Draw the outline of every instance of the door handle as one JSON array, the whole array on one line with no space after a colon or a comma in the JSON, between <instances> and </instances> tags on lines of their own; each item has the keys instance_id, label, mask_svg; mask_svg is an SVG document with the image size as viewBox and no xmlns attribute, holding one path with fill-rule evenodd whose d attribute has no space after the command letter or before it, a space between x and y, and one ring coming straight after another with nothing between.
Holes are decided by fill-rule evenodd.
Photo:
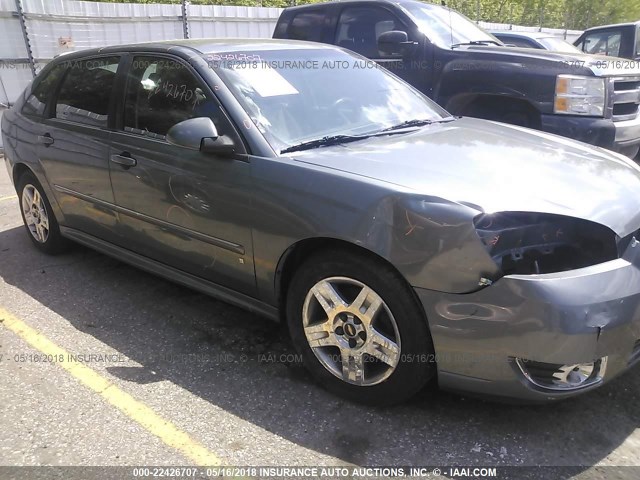
<instances>
[{"instance_id":1,"label":"door handle","mask_svg":"<svg viewBox=\"0 0 640 480\"><path fill-rule=\"evenodd\" d=\"M125 168L129 168L137 165L136 159L132 157L127 154L122 154L120 155L112 155L110 158L112 162L117 164Z\"/></svg>"},{"instance_id":2,"label":"door handle","mask_svg":"<svg viewBox=\"0 0 640 480\"><path fill-rule=\"evenodd\" d=\"M54 142L54 140L49 133L44 133L46 134L37 136L37 138L38 142L42 144L46 147L51 146Z\"/></svg>"}]
</instances>

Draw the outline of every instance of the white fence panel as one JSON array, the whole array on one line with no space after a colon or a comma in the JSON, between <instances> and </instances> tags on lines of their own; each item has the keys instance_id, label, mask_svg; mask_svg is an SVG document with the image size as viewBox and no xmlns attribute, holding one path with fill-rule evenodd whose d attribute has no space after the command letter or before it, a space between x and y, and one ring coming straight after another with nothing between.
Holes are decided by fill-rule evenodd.
<instances>
[{"instance_id":1,"label":"white fence panel","mask_svg":"<svg viewBox=\"0 0 640 480\"><path fill-rule=\"evenodd\" d=\"M271 37L279 16L282 10L277 8L247 7L239 6L233 7L202 5L190 5L188 9L189 28L190 38L231 38L235 37L252 38L267 38Z\"/></svg>"}]
</instances>

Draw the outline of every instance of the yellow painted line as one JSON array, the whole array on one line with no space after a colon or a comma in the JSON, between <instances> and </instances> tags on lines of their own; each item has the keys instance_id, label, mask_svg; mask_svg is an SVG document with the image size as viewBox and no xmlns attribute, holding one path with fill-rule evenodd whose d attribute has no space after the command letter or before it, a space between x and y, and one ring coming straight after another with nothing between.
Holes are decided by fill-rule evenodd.
<instances>
[{"instance_id":1,"label":"yellow painted line","mask_svg":"<svg viewBox=\"0 0 640 480\"><path fill-rule=\"evenodd\" d=\"M3 201L16 199L18 198L17 195L9 195L11 196L0 197L0 201Z\"/></svg>"},{"instance_id":2,"label":"yellow painted line","mask_svg":"<svg viewBox=\"0 0 640 480\"><path fill-rule=\"evenodd\" d=\"M4 309L0 307L0 323L17 335L37 350L56 359L60 358L64 360L56 363L82 384L95 392L131 419L156 436L166 444L179 451L199 466L222 466L222 460L169 421L163 418L147 406L119 388L94 370L79 362L73 361L68 352L51 341L43 335Z\"/></svg>"}]
</instances>

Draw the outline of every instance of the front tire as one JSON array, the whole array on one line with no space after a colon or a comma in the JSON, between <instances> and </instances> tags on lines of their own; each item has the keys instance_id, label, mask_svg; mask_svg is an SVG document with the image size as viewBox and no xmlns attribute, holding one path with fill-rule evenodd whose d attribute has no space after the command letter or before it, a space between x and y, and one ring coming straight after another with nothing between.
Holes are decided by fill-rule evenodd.
<instances>
[{"instance_id":1,"label":"front tire","mask_svg":"<svg viewBox=\"0 0 640 480\"><path fill-rule=\"evenodd\" d=\"M287 321L294 344L313 376L327 389L343 397L357 402L376 405L387 405L402 402L417 393L436 373L433 344L423 311L406 281L391 267L369 256L341 251L332 251L313 256L300 267L292 279L287 297Z\"/></svg>"},{"instance_id":2,"label":"front tire","mask_svg":"<svg viewBox=\"0 0 640 480\"><path fill-rule=\"evenodd\" d=\"M57 254L67 249L68 241L61 235L58 223L54 215L50 204L41 185L31 172L25 172L19 179L17 183L17 190L23 221L29 237L36 248L47 254Z\"/></svg>"}]
</instances>

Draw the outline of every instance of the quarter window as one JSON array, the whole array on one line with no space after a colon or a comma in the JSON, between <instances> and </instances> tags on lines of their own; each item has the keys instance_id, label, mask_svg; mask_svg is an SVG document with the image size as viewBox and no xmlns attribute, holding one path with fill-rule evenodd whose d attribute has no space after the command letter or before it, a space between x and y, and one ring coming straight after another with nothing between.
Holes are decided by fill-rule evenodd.
<instances>
[{"instance_id":1,"label":"quarter window","mask_svg":"<svg viewBox=\"0 0 640 480\"><path fill-rule=\"evenodd\" d=\"M369 58L383 58L387 56L378 50L377 41L381 34L393 30L407 31L403 25L392 13L380 8L358 8L346 8L341 15L336 35L335 44L341 47L349 49Z\"/></svg>"},{"instance_id":2,"label":"quarter window","mask_svg":"<svg viewBox=\"0 0 640 480\"><path fill-rule=\"evenodd\" d=\"M22 109L22 113L30 115L35 115L42 116L45 111L46 105L60 79L64 73L66 66L62 64L59 64L49 71L44 78L39 81L27 99Z\"/></svg>"},{"instance_id":3,"label":"quarter window","mask_svg":"<svg viewBox=\"0 0 640 480\"><path fill-rule=\"evenodd\" d=\"M125 100L124 125L125 131L163 140L169 129L179 122L196 117L208 117L212 119L220 135L229 135L240 144L234 129L217 101L194 75L190 69L181 62L163 57L141 56L134 58L128 75Z\"/></svg>"},{"instance_id":4,"label":"quarter window","mask_svg":"<svg viewBox=\"0 0 640 480\"><path fill-rule=\"evenodd\" d=\"M59 92L56 104L56 118L99 127L107 127L109 107L119 61L119 57L101 57L79 61L68 61L61 64L68 67L67 72Z\"/></svg>"}]
</instances>

